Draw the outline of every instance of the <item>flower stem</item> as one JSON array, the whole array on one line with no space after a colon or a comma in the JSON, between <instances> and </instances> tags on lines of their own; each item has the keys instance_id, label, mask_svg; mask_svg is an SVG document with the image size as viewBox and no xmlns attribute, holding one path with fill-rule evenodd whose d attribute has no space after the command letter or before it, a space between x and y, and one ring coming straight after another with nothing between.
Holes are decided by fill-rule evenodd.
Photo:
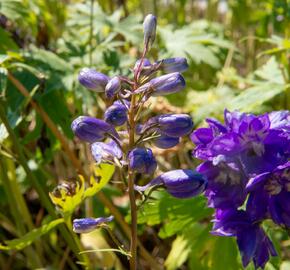
<instances>
[{"instance_id":1,"label":"flower stem","mask_svg":"<svg viewBox=\"0 0 290 270\"><path fill-rule=\"evenodd\" d=\"M137 210L135 194L134 187L134 172L130 169L129 168L128 186L130 203L131 213L131 234L130 255L131 253L130 262L130 270L135 270L137 269L136 264L137 266ZM134 147L135 141L135 123L134 119L135 109L135 95L132 95L130 107L129 112L129 146L130 150Z\"/></svg>"}]
</instances>

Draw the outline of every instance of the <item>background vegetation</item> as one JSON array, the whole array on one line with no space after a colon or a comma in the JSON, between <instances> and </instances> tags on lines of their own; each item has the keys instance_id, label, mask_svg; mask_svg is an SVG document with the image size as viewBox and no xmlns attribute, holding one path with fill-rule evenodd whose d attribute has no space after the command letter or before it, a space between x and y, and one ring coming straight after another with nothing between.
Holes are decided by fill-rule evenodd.
<instances>
[{"instance_id":1,"label":"background vegetation","mask_svg":"<svg viewBox=\"0 0 290 270\"><path fill-rule=\"evenodd\" d=\"M202 126L204 118L212 116L221 119L225 108L257 113L274 110L290 109L290 3L286 0L231 0L227 1L207 0L145 0L99 0L0 0L0 214L0 269L31 269L43 267L47 269L80 269L82 263L88 263L88 255L94 269L127 269L127 258L114 252L97 252L79 255L81 249L93 250L115 247L106 233L99 230L81 237L81 241L70 231L69 220L66 227L49 199L49 193L56 185L64 180L74 182L78 173L90 175L95 169L87 147L73 138L70 124L75 117L82 114L101 116L106 102L103 96L87 91L77 83L77 72L84 66L91 66L111 76L118 73L127 74L140 54L142 39L141 23L145 14L152 13L158 17L158 39L150 53L152 60L173 56L186 56L191 67L185 74L187 90L165 98L157 98L151 107L153 113L172 111L192 113L196 126ZM184 200L177 200L161 192L155 192L152 199L140 208L139 225L140 240L143 245L140 251L145 270L151 268L155 260L165 265L166 269L221 269L234 270L243 268L233 239L212 236L209 232L212 211L206 207L206 201L201 197ZM120 173L116 170L112 182L96 195L86 199L82 206L68 210L70 217L99 216L114 213L115 221L112 228L120 240L127 244L127 228L122 218L128 219L128 198L123 195L123 186L119 183ZM178 168L194 168L198 162L191 157L192 143L185 139L178 147L164 151L157 150L160 171ZM279 258L272 259L265 269L290 269L290 241L286 234L269 223L266 228L279 251ZM101 173L104 179L112 173L112 168L105 168Z\"/></svg>"}]
</instances>

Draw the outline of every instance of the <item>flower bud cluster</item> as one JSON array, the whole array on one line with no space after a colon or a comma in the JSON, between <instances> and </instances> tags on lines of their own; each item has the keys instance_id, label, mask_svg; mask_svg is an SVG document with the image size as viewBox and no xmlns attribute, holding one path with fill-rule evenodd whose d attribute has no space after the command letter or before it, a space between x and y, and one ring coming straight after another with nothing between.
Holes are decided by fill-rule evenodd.
<instances>
[{"instance_id":1,"label":"flower bud cluster","mask_svg":"<svg viewBox=\"0 0 290 270\"><path fill-rule=\"evenodd\" d=\"M159 148L166 149L176 146L179 142L181 137L189 135L193 129L193 120L188 114L165 114L154 116L146 120L140 119L139 115L144 107L144 103L154 96L161 96L179 92L185 89L185 80L181 74L188 68L187 60L181 57L165 59L151 63L145 56L155 39L156 31L156 17L150 14L144 19L144 49L142 57L137 61L132 69L133 73L131 77L125 77L116 75L111 78L93 69L83 68L79 74L79 83L88 89L98 92L103 92L105 97L111 105L107 107L102 120L89 116L80 116L72 122L72 129L76 137L91 144L91 152L94 159L98 164L102 162L110 163L135 173L152 176L157 168L157 163L150 146L152 144ZM175 170L166 173L152 180L148 186L163 186L172 195L178 198L182 198L194 196L202 192L206 184L206 180L198 173L188 170ZM159 72L165 74L158 76ZM134 140L132 145L132 136Z\"/></svg>"}]
</instances>

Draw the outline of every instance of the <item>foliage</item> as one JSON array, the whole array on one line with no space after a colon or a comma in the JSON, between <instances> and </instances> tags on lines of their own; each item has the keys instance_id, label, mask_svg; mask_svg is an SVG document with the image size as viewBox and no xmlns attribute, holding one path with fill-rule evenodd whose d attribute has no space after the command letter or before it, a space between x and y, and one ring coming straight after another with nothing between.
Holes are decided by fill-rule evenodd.
<instances>
[{"instance_id":1,"label":"foliage","mask_svg":"<svg viewBox=\"0 0 290 270\"><path fill-rule=\"evenodd\" d=\"M0 106L6 116L0 120L0 244L0 269L16 269L48 267L52 269L79 269L78 261L86 261L78 254L82 249L74 235L62 225L63 221L57 217L48 195L56 185L64 179L77 179L77 174L82 174L74 161L74 156L87 173L92 175L96 169L85 146L74 140L70 125L74 115L84 114L98 116L103 114L105 102L102 95L95 95L83 89L77 82L78 70L84 66L91 66L112 76L118 73L127 75L140 53L137 48L142 41L141 22L144 14L151 12L158 16L158 39L151 51L152 59L174 56L184 56L189 58L189 69L185 74L187 85L186 91L166 98L159 98L150 106L154 113L171 110L192 113L196 127L204 126L204 118L214 116L221 120L224 108L259 113L290 108L289 31L289 4L287 0L239 1L146 1L118 1L0 0ZM161 192L155 192L140 209L139 228L145 248L153 250L152 245L158 246L151 254L163 259L166 269L242 269L233 239L222 239L210 235L210 223L212 211L207 209L205 200L200 197L183 200L177 200ZM112 200L120 216L128 216L128 198L120 196L123 186L119 183L123 177L119 170L102 164L103 171L97 171L97 175L104 174L101 184L95 185L95 181L79 184L81 193L76 193L77 200L64 202L57 198L55 202L72 216L89 215L99 216L111 211L99 195L101 188L107 199ZM199 163L190 156L192 145L183 141L180 147L170 151L157 151L160 171L176 168L193 168ZM271 260L266 269L289 269L289 236L269 223L267 228L280 254L281 260ZM120 224L116 221L113 227L122 239L126 237ZM28 95L24 95L17 81L21 83ZM45 113L52 121L53 125L48 125ZM79 207L80 202L86 198L86 203ZM139 182L151 180L141 177ZM91 9L94 15L91 21Z\"/></svg>"}]
</instances>

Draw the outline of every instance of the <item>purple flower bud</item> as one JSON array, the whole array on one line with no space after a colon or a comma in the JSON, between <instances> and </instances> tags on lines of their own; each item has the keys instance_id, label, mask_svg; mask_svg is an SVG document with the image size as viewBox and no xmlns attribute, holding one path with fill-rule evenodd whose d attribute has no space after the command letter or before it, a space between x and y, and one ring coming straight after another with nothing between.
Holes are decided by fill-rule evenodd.
<instances>
[{"instance_id":1,"label":"purple flower bud","mask_svg":"<svg viewBox=\"0 0 290 270\"><path fill-rule=\"evenodd\" d=\"M183 72L188 69L188 66L187 59L182 57L178 57L174 58L170 58L161 60L156 63L160 65L159 68L160 69L166 73L181 72Z\"/></svg>"},{"instance_id":2,"label":"purple flower bud","mask_svg":"<svg viewBox=\"0 0 290 270\"><path fill-rule=\"evenodd\" d=\"M116 143L116 142L112 140L107 143L101 142L96 142L91 145L91 151L94 158L97 164L99 164L102 162L107 163L113 163L116 157L119 161L122 157L122 151Z\"/></svg>"},{"instance_id":3,"label":"purple flower bud","mask_svg":"<svg viewBox=\"0 0 290 270\"><path fill-rule=\"evenodd\" d=\"M135 148L130 152L128 157L129 161L129 168L139 173L148 174L153 174L157 167L157 163L151 149L145 148Z\"/></svg>"},{"instance_id":4,"label":"purple flower bud","mask_svg":"<svg viewBox=\"0 0 290 270\"><path fill-rule=\"evenodd\" d=\"M155 121L158 123L158 127L161 134L164 135L171 137L181 137L190 134L193 128L193 123L192 119L189 115L185 114L165 114L163 115L157 116Z\"/></svg>"},{"instance_id":5,"label":"purple flower bud","mask_svg":"<svg viewBox=\"0 0 290 270\"><path fill-rule=\"evenodd\" d=\"M103 92L109 80L109 77L102 73L96 71L96 70L88 68L83 68L79 73L78 79L79 79L80 84L89 89L98 92Z\"/></svg>"},{"instance_id":6,"label":"purple flower bud","mask_svg":"<svg viewBox=\"0 0 290 270\"><path fill-rule=\"evenodd\" d=\"M165 173L161 175L154 179L145 186L141 187L142 186L135 186L135 189L139 191L145 191L147 188L160 185L163 185L168 192L173 196L177 198L189 198L198 195L204 191L207 185L207 181L204 176L192 170L184 170L178 169L180 170L173 170Z\"/></svg>"},{"instance_id":7,"label":"purple flower bud","mask_svg":"<svg viewBox=\"0 0 290 270\"><path fill-rule=\"evenodd\" d=\"M135 92L136 93L141 93L145 91L149 91L150 89L153 91L152 94L154 96L161 96L179 92L180 91L185 88L185 81L181 74L177 72L173 73L172 73L155 78L138 88Z\"/></svg>"},{"instance_id":8,"label":"purple flower bud","mask_svg":"<svg viewBox=\"0 0 290 270\"><path fill-rule=\"evenodd\" d=\"M165 149L171 148L175 146L179 143L179 137L171 137L164 135L162 135L155 139L154 138L154 143L158 148Z\"/></svg>"},{"instance_id":9,"label":"purple flower bud","mask_svg":"<svg viewBox=\"0 0 290 270\"><path fill-rule=\"evenodd\" d=\"M114 135L116 137L118 137L118 135L114 128L109 124L103 120L92 117L86 116L80 116L74 120L71 125L71 127L75 135L80 139L90 143L94 142L99 141L105 138L106 134L106 133L110 133Z\"/></svg>"},{"instance_id":10,"label":"purple flower bud","mask_svg":"<svg viewBox=\"0 0 290 270\"><path fill-rule=\"evenodd\" d=\"M157 20L155 16L151 14L148 14L145 18L143 23L144 37L144 43L145 45L148 44L152 45L155 39L156 34L156 30Z\"/></svg>"},{"instance_id":11,"label":"purple flower bud","mask_svg":"<svg viewBox=\"0 0 290 270\"><path fill-rule=\"evenodd\" d=\"M149 61L146 57L145 59L144 57L142 65L141 70L144 68L147 68L151 66L151 64L150 59ZM139 67L141 60L140 58L139 60L137 60L134 66L133 71L136 72Z\"/></svg>"},{"instance_id":12,"label":"purple flower bud","mask_svg":"<svg viewBox=\"0 0 290 270\"><path fill-rule=\"evenodd\" d=\"M120 102L121 103L115 103L109 107L107 109L104 114L104 120L108 123L114 126L120 126L124 124L127 120L127 109L125 105Z\"/></svg>"},{"instance_id":13,"label":"purple flower bud","mask_svg":"<svg viewBox=\"0 0 290 270\"><path fill-rule=\"evenodd\" d=\"M96 229L101 225L104 223L110 222L113 220L113 216L108 216L110 217L90 218L74 219L73 222L73 231L76 233L88 233Z\"/></svg>"},{"instance_id":14,"label":"purple flower bud","mask_svg":"<svg viewBox=\"0 0 290 270\"><path fill-rule=\"evenodd\" d=\"M105 93L106 97L110 99L114 97L121 89L121 82L119 77L116 76L109 80L105 88Z\"/></svg>"}]
</instances>

